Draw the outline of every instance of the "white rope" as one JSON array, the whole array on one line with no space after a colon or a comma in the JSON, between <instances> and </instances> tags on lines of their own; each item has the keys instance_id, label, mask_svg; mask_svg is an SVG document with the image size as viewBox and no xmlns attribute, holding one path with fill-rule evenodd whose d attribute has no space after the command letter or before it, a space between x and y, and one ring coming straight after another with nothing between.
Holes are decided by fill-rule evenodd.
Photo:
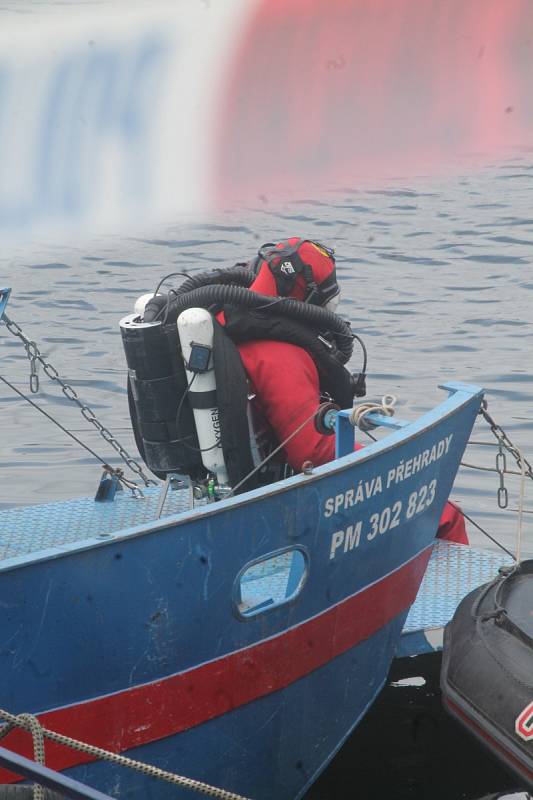
<instances>
[{"instance_id":1,"label":"white rope","mask_svg":"<svg viewBox=\"0 0 533 800\"><path fill-rule=\"evenodd\" d=\"M394 395L386 395L382 397L381 404L369 402L358 405L353 408L350 415L350 421L353 426L363 431L367 431L378 427L365 418L369 413L376 412L386 416L394 416L394 409L397 399Z\"/></svg>"},{"instance_id":2,"label":"white rope","mask_svg":"<svg viewBox=\"0 0 533 800\"><path fill-rule=\"evenodd\" d=\"M516 448L519 455L519 464L521 472L520 485L520 490L518 508L517 532L516 559L517 563L520 563L523 522L524 505L525 487L526 467L524 458L520 449Z\"/></svg>"}]
</instances>

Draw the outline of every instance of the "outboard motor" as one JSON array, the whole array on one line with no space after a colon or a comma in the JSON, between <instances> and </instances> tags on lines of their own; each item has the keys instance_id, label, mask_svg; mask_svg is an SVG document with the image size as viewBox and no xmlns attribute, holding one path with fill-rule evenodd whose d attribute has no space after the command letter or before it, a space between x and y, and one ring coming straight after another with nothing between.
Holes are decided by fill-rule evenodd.
<instances>
[{"instance_id":1,"label":"outboard motor","mask_svg":"<svg viewBox=\"0 0 533 800\"><path fill-rule=\"evenodd\" d=\"M128 398L134 434L139 453L151 471L163 480L169 472L190 475L194 480L205 476L193 415L189 404L186 400L188 383L180 348L178 330L175 322L164 324L160 321L144 322L142 304L154 295L146 295L139 299L136 312L125 317L119 322L128 369Z\"/></svg>"}]
</instances>

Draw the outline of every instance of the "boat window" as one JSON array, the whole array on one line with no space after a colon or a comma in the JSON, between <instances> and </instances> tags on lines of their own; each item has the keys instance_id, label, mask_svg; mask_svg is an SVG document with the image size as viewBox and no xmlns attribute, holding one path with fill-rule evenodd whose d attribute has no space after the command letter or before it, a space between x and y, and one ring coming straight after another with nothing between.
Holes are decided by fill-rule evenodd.
<instances>
[{"instance_id":1,"label":"boat window","mask_svg":"<svg viewBox=\"0 0 533 800\"><path fill-rule=\"evenodd\" d=\"M244 568L237 580L236 603L239 614L243 617L248 618L279 606L292 600L299 594L304 584L308 572L307 558L303 550L296 548L275 553L256 561Z\"/></svg>"}]
</instances>

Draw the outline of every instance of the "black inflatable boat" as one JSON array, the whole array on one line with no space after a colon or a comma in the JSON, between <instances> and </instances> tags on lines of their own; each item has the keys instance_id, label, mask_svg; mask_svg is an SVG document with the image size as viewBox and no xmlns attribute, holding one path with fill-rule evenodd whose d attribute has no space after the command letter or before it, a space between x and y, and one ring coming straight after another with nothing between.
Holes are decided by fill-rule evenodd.
<instances>
[{"instance_id":1,"label":"black inflatable boat","mask_svg":"<svg viewBox=\"0 0 533 800\"><path fill-rule=\"evenodd\" d=\"M450 623L446 626L441 677L442 696L446 709L484 744L512 771L517 775L524 788L533 788L533 559L513 567L502 568L497 579L475 590L462 601Z\"/></svg>"}]
</instances>

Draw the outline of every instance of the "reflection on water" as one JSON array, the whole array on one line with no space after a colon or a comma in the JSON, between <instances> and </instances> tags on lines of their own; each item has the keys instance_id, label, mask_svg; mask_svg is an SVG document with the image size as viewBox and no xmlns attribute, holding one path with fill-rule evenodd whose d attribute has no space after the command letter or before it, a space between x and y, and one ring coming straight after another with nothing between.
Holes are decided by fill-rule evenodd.
<instances>
[{"instance_id":1,"label":"reflection on water","mask_svg":"<svg viewBox=\"0 0 533 800\"><path fill-rule=\"evenodd\" d=\"M441 664L440 654L433 653L411 658L398 658L393 662L387 684L371 708L324 772L305 795L306 800L430 800L531 800L527 792L519 791L520 781L506 770L476 738L445 711L442 704L439 681Z\"/></svg>"},{"instance_id":2,"label":"reflection on water","mask_svg":"<svg viewBox=\"0 0 533 800\"><path fill-rule=\"evenodd\" d=\"M531 349L533 281L529 267L533 251L533 166L527 153L521 153L482 171L448 179L422 178L406 187L401 180L380 191L341 189L330 193L326 201L305 198L280 206L261 200L260 207L239 213L232 210L207 224L173 225L127 237L102 236L84 243L34 243L0 264L1 284L14 287L8 311L104 421L133 450L124 386L126 372L118 326L119 318L130 312L137 296L154 287L163 275L176 270L198 270L251 258L262 242L294 235L308 235L336 247L342 294L341 312L350 317L356 332L363 336L369 351L368 397L377 399L386 392L397 395L401 417L413 417L443 398L437 384L457 379L486 386L490 412L528 456L533 457ZM0 461L4 478L0 490L0 504L34 502L93 492L99 470L88 455L4 386L0 394L3 422ZM497 475L464 468L453 493L467 511L509 547L514 547L516 524L514 513L497 511ZM114 457L68 401L43 375L37 401L113 463ZM19 341L1 330L2 373L23 390L28 390L29 363ZM492 446L476 446L468 449L467 462L493 467L496 453ZM525 550L533 551L532 516L525 514ZM475 441L491 442L490 430L480 422L475 433ZM516 508L518 492L517 480L509 477L510 507ZM472 528L471 539L480 545L487 542ZM354 348L353 367L360 367L360 352ZM526 508L533 508L526 493Z\"/></svg>"}]
</instances>

